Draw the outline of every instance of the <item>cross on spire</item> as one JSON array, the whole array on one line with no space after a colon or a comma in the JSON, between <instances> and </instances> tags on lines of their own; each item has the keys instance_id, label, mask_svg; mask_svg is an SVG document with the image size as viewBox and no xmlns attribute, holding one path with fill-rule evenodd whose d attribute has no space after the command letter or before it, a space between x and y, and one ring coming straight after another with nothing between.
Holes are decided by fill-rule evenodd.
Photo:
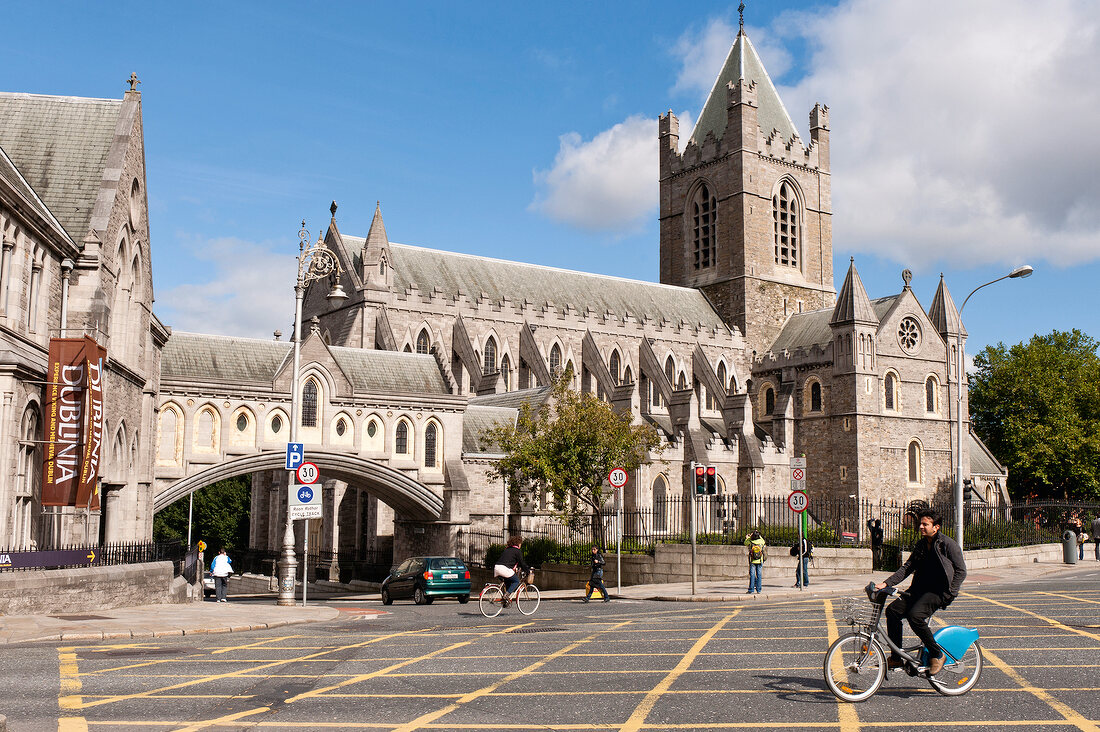
<instances>
[{"instance_id":1,"label":"cross on spire","mask_svg":"<svg viewBox=\"0 0 1100 732\"><path fill-rule=\"evenodd\" d=\"M744 15L745 6L744 2L741 2L738 7L739 17L739 32L743 34L744 32L744 20L743 13Z\"/></svg>"},{"instance_id":2,"label":"cross on spire","mask_svg":"<svg viewBox=\"0 0 1100 732\"><path fill-rule=\"evenodd\" d=\"M136 74L136 72L132 72L129 79L127 81L130 87L130 91L136 91L136 85L141 83Z\"/></svg>"}]
</instances>

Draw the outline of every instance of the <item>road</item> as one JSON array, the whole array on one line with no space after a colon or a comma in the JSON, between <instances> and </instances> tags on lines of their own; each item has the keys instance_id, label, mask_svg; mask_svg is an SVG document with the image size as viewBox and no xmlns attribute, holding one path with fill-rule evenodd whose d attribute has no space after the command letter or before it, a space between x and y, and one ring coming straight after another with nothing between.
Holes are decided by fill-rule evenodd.
<instances>
[{"instance_id":1,"label":"road","mask_svg":"<svg viewBox=\"0 0 1100 732\"><path fill-rule=\"evenodd\" d=\"M979 627L987 663L977 687L961 699L941 697L921 680L894 673L877 696L859 706L840 703L823 687L821 664L829 639L844 630L842 600L813 599L747 604L544 601L535 617L523 617L512 607L493 620L482 618L475 605L443 601L423 607L400 603L384 609L377 601L335 603L342 611L338 621L258 632L57 647L40 644L0 650L5 679L0 709L14 732L45 730L355 729L374 730L842 730L962 729L1097 730L1100 713L1100 572L1092 568L1053 580L1002 586L974 585L937 619Z\"/></svg>"}]
</instances>

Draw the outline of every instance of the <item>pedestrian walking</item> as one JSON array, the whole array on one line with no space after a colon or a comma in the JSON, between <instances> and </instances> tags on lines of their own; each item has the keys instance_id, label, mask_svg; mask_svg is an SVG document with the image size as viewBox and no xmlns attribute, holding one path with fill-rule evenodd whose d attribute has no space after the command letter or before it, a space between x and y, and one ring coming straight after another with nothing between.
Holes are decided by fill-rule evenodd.
<instances>
[{"instance_id":1,"label":"pedestrian walking","mask_svg":"<svg viewBox=\"0 0 1100 732\"><path fill-rule=\"evenodd\" d=\"M762 590L762 567L767 558L766 543L759 531L754 530L745 540L745 544L748 549L749 567L749 585L747 594L759 594Z\"/></svg>"},{"instance_id":2,"label":"pedestrian walking","mask_svg":"<svg viewBox=\"0 0 1100 732\"><path fill-rule=\"evenodd\" d=\"M1078 551L1078 559L1083 561L1083 550L1084 541L1083 536L1084 532L1080 518L1074 515L1069 522L1069 529L1074 533Z\"/></svg>"},{"instance_id":3,"label":"pedestrian walking","mask_svg":"<svg viewBox=\"0 0 1100 732\"><path fill-rule=\"evenodd\" d=\"M795 577L795 587L809 586L808 569L809 564L812 558L813 544L804 536L800 542L796 541L791 548L791 556L796 558ZM801 559L799 559L800 551L800 543L801 543Z\"/></svg>"},{"instance_id":4,"label":"pedestrian walking","mask_svg":"<svg viewBox=\"0 0 1100 732\"><path fill-rule=\"evenodd\" d=\"M610 599L608 591L603 581L605 561L601 549L594 544L591 549L591 575L588 584L583 602L587 603L590 599L593 591L598 589L601 593L603 597L603 602L609 602Z\"/></svg>"},{"instance_id":5,"label":"pedestrian walking","mask_svg":"<svg viewBox=\"0 0 1100 732\"><path fill-rule=\"evenodd\" d=\"M1100 561L1100 515L1098 515L1092 520L1090 528L1091 532L1091 536L1094 541L1095 546L1094 547L1095 557L1097 561Z\"/></svg>"},{"instance_id":6,"label":"pedestrian walking","mask_svg":"<svg viewBox=\"0 0 1100 732\"><path fill-rule=\"evenodd\" d=\"M227 602L227 582L229 577L233 572L230 560L224 547L213 560L211 564L211 573L214 578L217 602Z\"/></svg>"},{"instance_id":7,"label":"pedestrian walking","mask_svg":"<svg viewBox=\"0 0 1100 732\"><path fill-rule=\"evenodd\" d=\"M873 562L873 569L879 569L882 562L882 552L884 540L884 532L881 526L881 520L875 519L867 521L867 525L870 533L870 539Z\"/></svg>"}]
</instances>

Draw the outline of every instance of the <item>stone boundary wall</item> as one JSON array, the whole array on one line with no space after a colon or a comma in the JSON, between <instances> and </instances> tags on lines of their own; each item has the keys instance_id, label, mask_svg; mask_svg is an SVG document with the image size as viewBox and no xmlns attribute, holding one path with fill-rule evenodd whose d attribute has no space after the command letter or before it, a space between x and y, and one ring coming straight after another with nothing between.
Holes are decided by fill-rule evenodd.
<instances>
[{"instance_id":1,"label":"stone boundary wall","mask_svg":"<svg viewBox=\"0 0 1100 732\"><path fill-rule=\"evenodd\" d=\"M196 594L182 577L174 577L173 562L152 562L139 564L32 571L0 572L0 614L6 614L75 613L138 605L188 602L194 599ZM201 600L201 588L196 595Z\"/></svg>"},{"instance_id":2,"label":"stone boundary wall","mask_svg":"<svg viewBox=\"0 0 1100 732\"><path fill-rule=\"evenodd\" d=\"M1060 543L1050 543L1035 545L975 550L963 550L964 558L968 572L985 568L1008 567L1043 562L1062 562L1062 549ZM902 564L909 558L910 552L902 552L901 560Z\"/></svg>"}]
</instances>

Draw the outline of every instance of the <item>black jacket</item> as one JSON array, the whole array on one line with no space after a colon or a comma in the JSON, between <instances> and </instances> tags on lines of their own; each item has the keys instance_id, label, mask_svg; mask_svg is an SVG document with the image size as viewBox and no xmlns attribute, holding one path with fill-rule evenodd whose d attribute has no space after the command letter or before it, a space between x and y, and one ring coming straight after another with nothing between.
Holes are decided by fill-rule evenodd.
<instances>
[{"instance_id":1,"label":"black jacket","mask_svg":"<svg viewBox=\"0 0 1100 732\"><path fill-rule=\"evenodd\" d=\"M902 581L916 570L922 564L927 552L932 551L941 564L949 587L942 597L944 608L957 597L967 573L962 551L957 543L941 531L936 534L930 547L926 538L919 539L910 556L898 571L885 580L887 586L894 586ZM921 578L915 576L914 583L918 583Z\"/></svg>"},{"instance_id":2,"label":"black jacket","mask_svg":"<svg viewBox=\"0 0 1100 732\"><path fill-rule=\"evenodd\" d=\"M593 578L597 578L597 573L602 571L606 563L604 558L601 553L598 552L591 556L591 575Z\"/></svg>"},{"instance_id":3,"label":"black jacket","mask_svg":"<svg viewBox=\"0 0 1100 732\"><path fill-rule=\"evenodd\" d=\"M511 568L518 566L525 573L530 569L525 562L519 547L513 546L508 546L503 551L496 563Z\"/></svg>"}]
</instances>

